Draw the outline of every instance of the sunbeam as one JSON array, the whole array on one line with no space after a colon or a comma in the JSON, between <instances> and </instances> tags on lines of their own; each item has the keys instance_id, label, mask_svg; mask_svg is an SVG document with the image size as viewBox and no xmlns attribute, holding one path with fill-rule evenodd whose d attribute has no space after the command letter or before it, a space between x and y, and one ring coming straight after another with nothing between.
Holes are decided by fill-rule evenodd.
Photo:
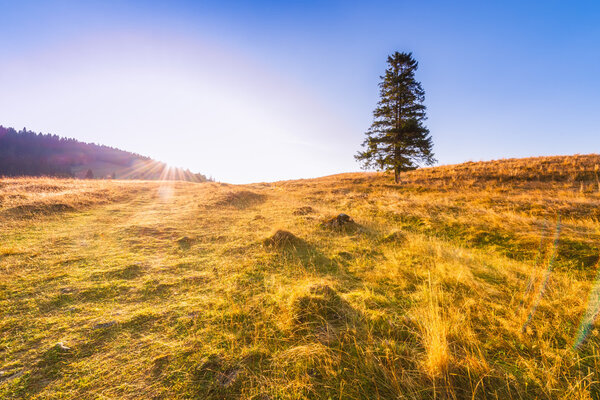
<instances>
[{"instance_id":1,"label":"sunbeam","mask_svg":"<svg viewBox=\"0 0 600 400\"><path fill-rule=\"evenodd\" d=\"M600 312L600 261L596 267L598 271L588 299L586 312L583 317L573 344L573 349L578 349L585 341L590 332L597 317Z\"/></svg>"},{"instance_id":2,"label":"sunbeam","mask_svg":"<svg viewBox=\"0 0 600 400\"><path fill-rule=\"evenodd\" d=\"M561 227L561 217L559 212L557 220L556 230L553 243L553 250L552 255L549 261L548 266L544 274L542 282L539 290L532 305L531 309L528 315L527 319L522 328L522 332L525 332L528 326L536 312L540 302L543 297L551 274L554 266L554 263L556 259Z\"/></svg>"}]
</instances>

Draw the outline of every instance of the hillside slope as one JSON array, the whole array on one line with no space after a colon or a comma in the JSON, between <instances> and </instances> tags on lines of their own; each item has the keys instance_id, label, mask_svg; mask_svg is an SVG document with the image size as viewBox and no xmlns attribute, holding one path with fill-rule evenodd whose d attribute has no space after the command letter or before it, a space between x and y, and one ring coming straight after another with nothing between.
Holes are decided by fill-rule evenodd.
<instances>
[{"instance_id":1,"label":"hillside slope","mask_svg":"<svg viewBox=\"0 0 600 400\"><path fill-rule=\"evenodd\" d=\"M0 188L0 398L52 398L347 399L587 399L600 397L598 306L597 266L600 249L600 190L597 172L600 156L590 155L472 163L419 170L405 174L401 186L384 174L353 173L313 179L237 186L216 183L3 179ZM334 217L346 213L355 221Z\"/></svg>"},{"instance_id":2,"label":"hillside slope","mask_svg":"<svg viewBox=\"0 0 600 400\"><path fill-rule=\"evenodd\" d=\"M165 164L137 154L105 146L81 142L74 139L62 138L56 135L48 135L38 134L24 129L18 132L12 128L5 128L0 125L0 176L48 176L63 177L161 180L183 180L195 182L202 182L208 180L204 175L192 173L188 170L170 167Z\"/></svg>"}]
</instances>

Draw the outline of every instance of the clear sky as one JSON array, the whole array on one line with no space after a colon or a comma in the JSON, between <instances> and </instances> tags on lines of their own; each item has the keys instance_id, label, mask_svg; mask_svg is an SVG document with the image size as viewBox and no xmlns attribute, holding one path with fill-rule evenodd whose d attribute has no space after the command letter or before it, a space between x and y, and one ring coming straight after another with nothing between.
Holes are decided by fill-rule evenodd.
<instances>
[{"instance_id":1,"label":"clear sky","mask_svg":"<svg viewBox=\"0 0 600 400\"><path fill-rule=\"evenodd\" d=\"M600 152L600 2L595 1L332 1L12 1L0 0L0 124L109 145L132 151L228 182L239 183L318 176L360 169L353 156L359 148L378 99L378 84L388 54L394 51L411 51L420 64L417 76L424 86L434 150L440 164L511 157Z\"/></svg>"}]
</instances>

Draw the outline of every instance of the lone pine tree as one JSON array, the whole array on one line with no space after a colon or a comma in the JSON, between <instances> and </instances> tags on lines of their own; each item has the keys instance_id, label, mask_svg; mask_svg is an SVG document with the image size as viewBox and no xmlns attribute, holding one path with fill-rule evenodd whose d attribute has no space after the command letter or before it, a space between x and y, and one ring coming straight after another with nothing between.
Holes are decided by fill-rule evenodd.
<instances>
[{"instance_id":1,"label":"lone pine tree","mask_svg":"<svg viewBox=\"0 0 600 400\"><path fill-rule=\"evenodd\" d=\"M393 170L396 184L400 181L400 172L417 168L419 163L430 165L436 161L433 156L432 147L432 141L427 128L423 125L426 118L426 108L423 104L425 93L421 85L414 76L418 66L411 53L402 53L396 52L387 58L388 66L380 83L380 100L373 114L374 120L369 130L365 133L367 137L363 143L364 151L359 151L355 158L362 163L363 169L374 168L382 170Z\"/></svg>"}]
</instances>

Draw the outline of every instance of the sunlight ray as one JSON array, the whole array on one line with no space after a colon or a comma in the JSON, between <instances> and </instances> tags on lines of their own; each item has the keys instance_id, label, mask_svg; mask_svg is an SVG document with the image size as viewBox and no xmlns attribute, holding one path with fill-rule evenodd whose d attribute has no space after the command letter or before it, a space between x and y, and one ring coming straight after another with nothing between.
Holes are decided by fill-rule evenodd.
<instances>
[{"instance_id":1,"label":"sunlight ray","mask_svg":"<svg viewBox=\"0 0 600 400\"><path fill-rule=\"evenodd\" d=\"M591 331L600 311L600 260L596 267L598 271L593 285L589 294L586 311L582 318L578 331L573 344L573 349L578 349L585 341Z\"/></svg>"},{"instance_id":2,"label":"sunlight ray","mask_svg":"<svg viewBox=\"0 0 600 400\"><path fill-rule=\"evenodd\" d=\"M553 251L546 270L545 271L540 288L538 292L532 305L526 321L522 327L522 332L525 332L528 326L532 320L543 297L545 293L549 279L554 267L554 263L556 259L559 240L561 227L561 218L560 213L558 213L556 229L555 235L553 243Z\"/></svg>"}]
</instances>

